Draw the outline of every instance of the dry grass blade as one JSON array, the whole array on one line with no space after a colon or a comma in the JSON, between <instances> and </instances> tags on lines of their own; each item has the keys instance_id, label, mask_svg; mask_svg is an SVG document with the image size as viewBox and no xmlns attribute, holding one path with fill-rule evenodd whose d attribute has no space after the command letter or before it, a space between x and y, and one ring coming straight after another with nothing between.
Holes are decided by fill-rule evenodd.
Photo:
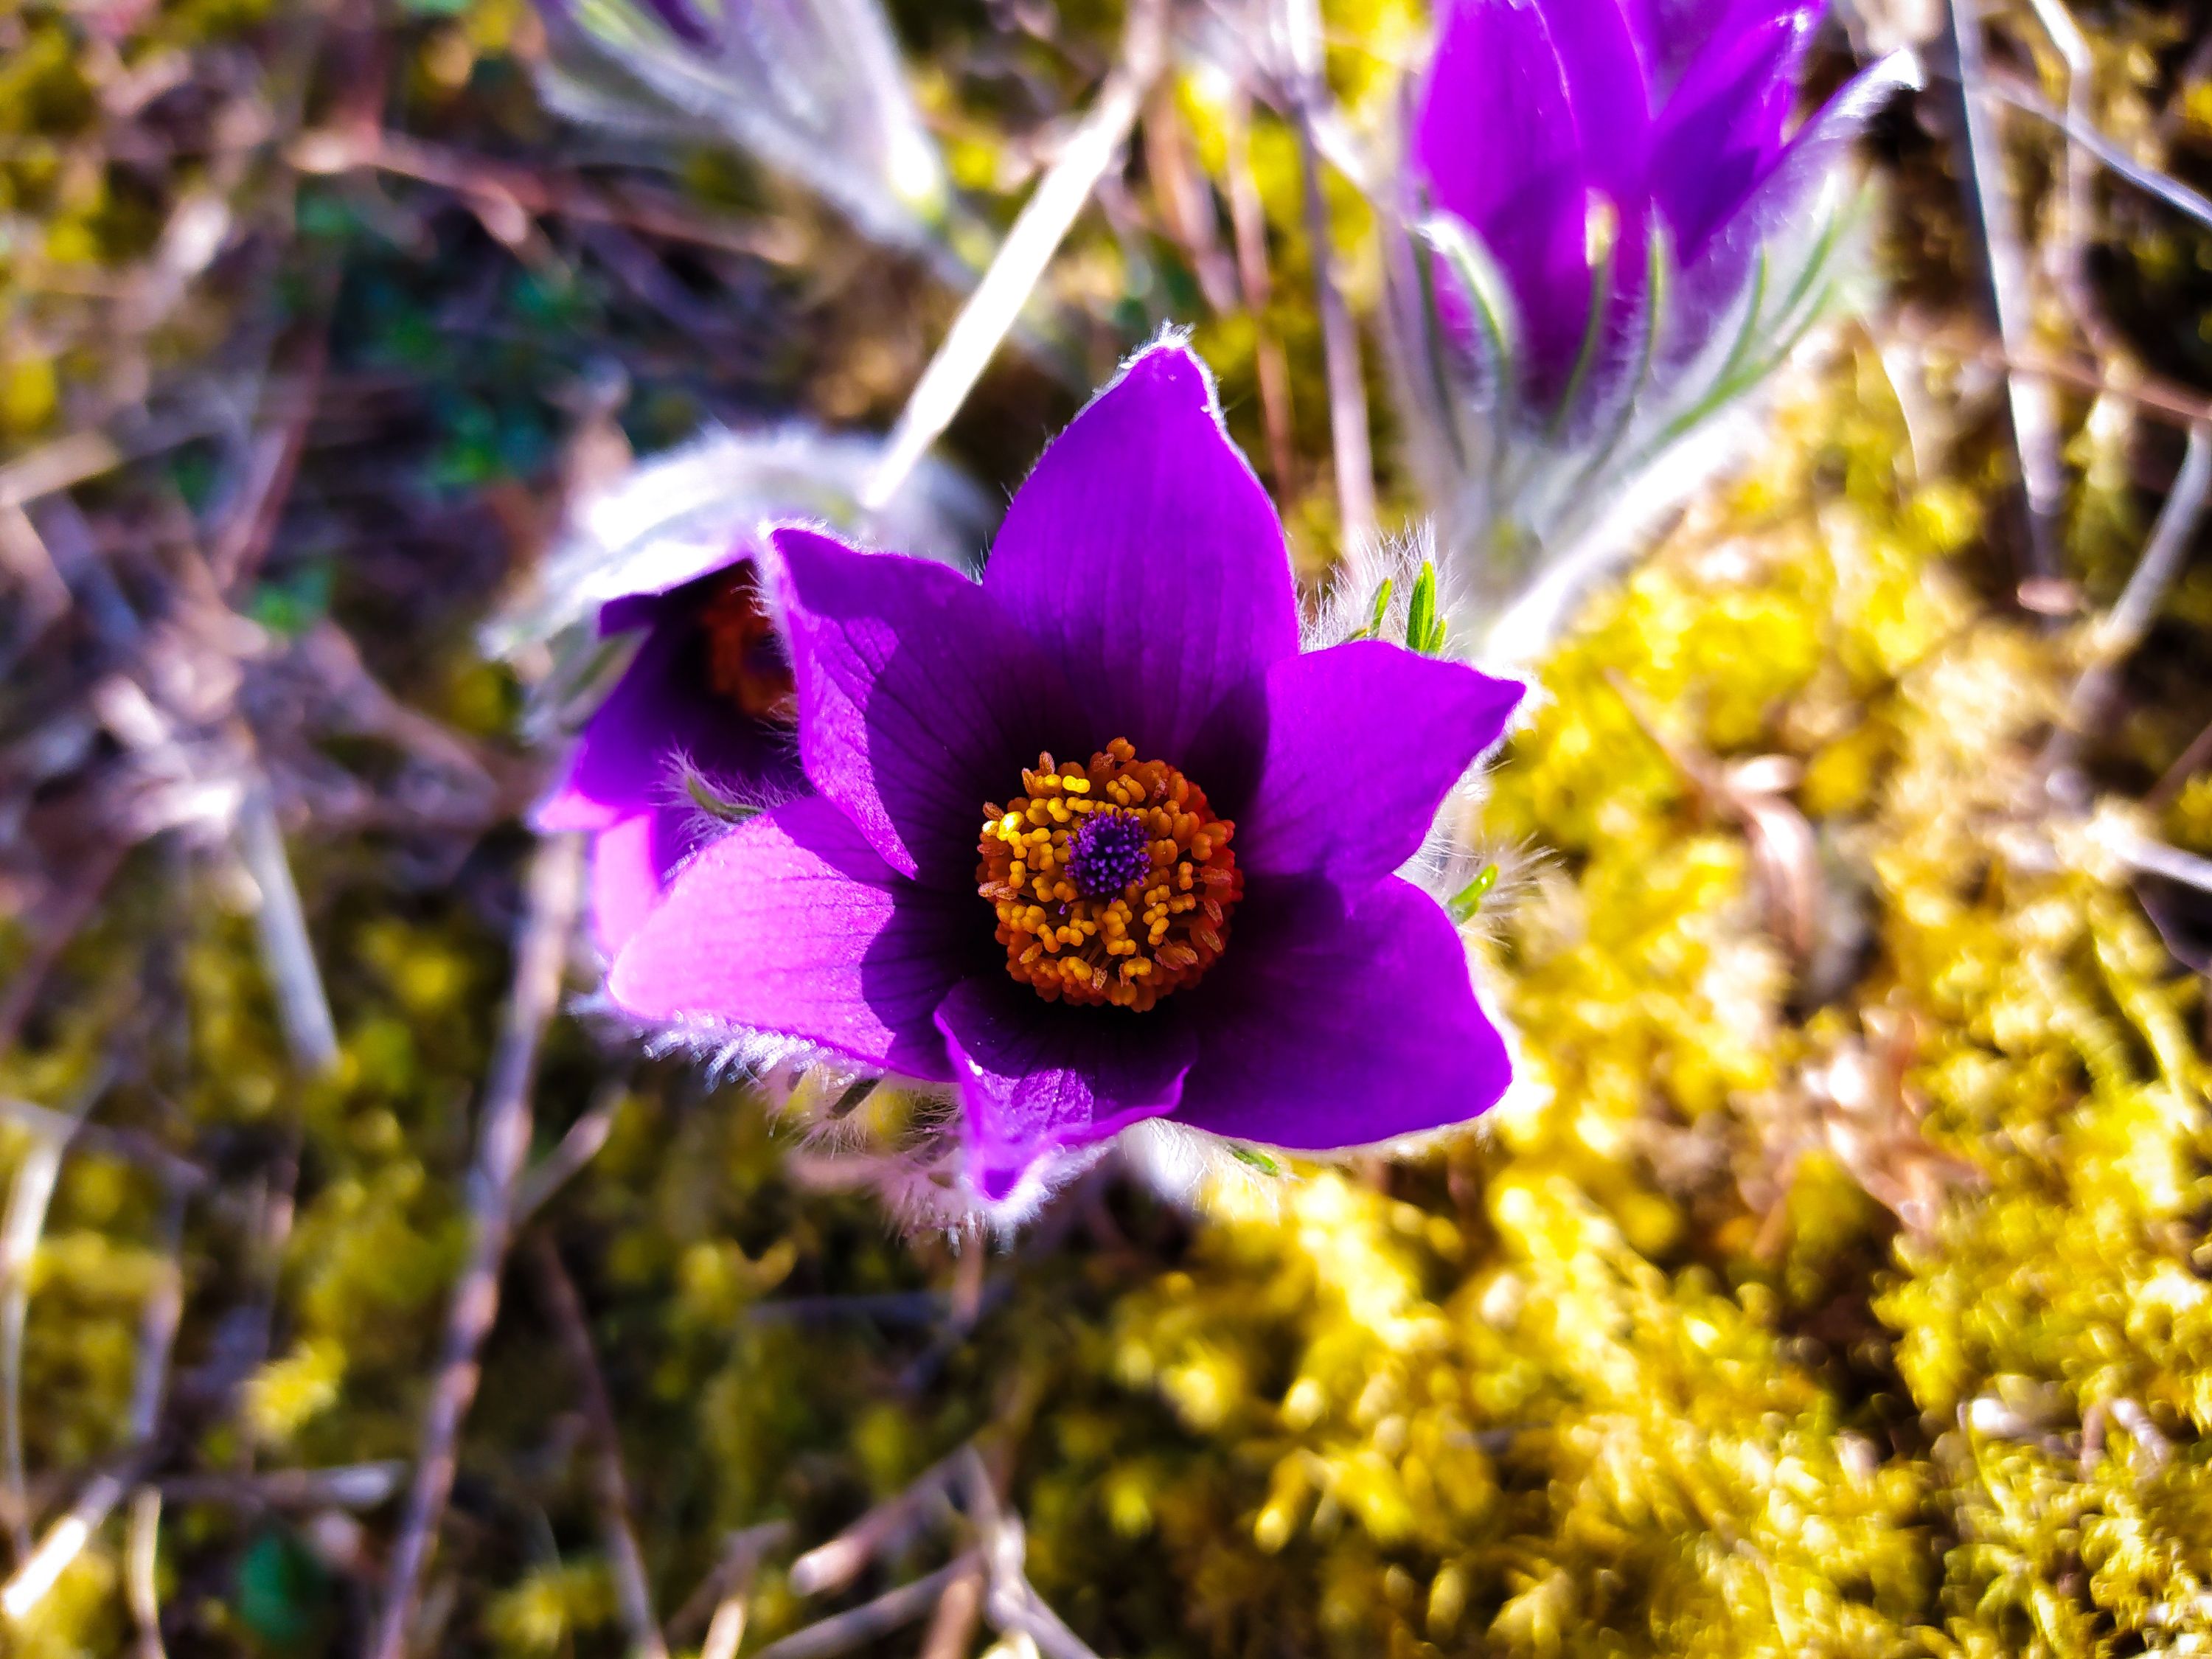
<instances>
[{"instance_id":1,"label":"dry grass blade","mask_svg":"<svg viewBox=\"0 0 2212 1659\"><path fill-rule=\"evenodd\" d=\"M2009 76L1993 76L1986 95L2000 102L2033 115L2056 127L2073 148L2102 163L2113 173L2200 222L2212 226L2212 200L2166 173L2136 160L2075 109L2070 98L2067 110L2057 110L2031 88Z\"/></svg>"},{"instance_id":2,"label":"dry grass blade","mask_svg":"<svg viewBox=\"0 0 2212 1659\"><path fill-rule=\"evenodd\" d=\"M30 1516L24 1457L21 1393L23 1344L30 1292L30 1274L64 1155L82 1115L89 1109L97 1091L82 1091L74 1111L34 1139L11 1180L4 1221L0 1221L0 1483L18 1563L31 1554Z\"/></svg>"},{"instance_id":3,"label":"dry grass blade","mask_svg":"<svg viewBox=\"0 0 2212 1659\"><path fill-rule=\"evenodd\" d=\"M1984 243L1990 295L2007 355L2016 357L2027 351L2031 338L2033 298L2013 201L2007 187L1998 137L1987 100L1987 72L1978 0L1951 0L1949 10L1963 96L1964 148L1969 191ZM2027 578L2048 578L2058 573L2059 514L2063 490L2057 410L2048 386L2033 377L2012 373L2008 378L2010 418L2027 517Z\"/></svg>"},{"instance_id":4,"label":"dry grass blade","mask_svg":"<svg viewBox=\"0 0 2212 1659\"><path fill-rule=\"evenodd\" d=\"M923 456L955 417L987 364L1006 336L1059 246L1125 143L1166 59L1166 0L1135 0L1130 9L1120 61L1107 76L1090 112L1070 135L1052 166L1030 196L984 276L961 310L907 402L859 496L865 511L879 512L893 499Z\"/></svg>"},{"instance_id":5,"label":"dry grass blade","mask_svg":"<svg viewBox=\"0 0 2212 1659\"><path fill-rule=\"evenodd\" d=\"M339 1060L339 1045L327 993L316 960L300 896L265 779L257 775L246 784L234 832L238 854L257 891L254 922L288 1046L302 1073L327 1073Z\"/></svg>"}]
</instances>

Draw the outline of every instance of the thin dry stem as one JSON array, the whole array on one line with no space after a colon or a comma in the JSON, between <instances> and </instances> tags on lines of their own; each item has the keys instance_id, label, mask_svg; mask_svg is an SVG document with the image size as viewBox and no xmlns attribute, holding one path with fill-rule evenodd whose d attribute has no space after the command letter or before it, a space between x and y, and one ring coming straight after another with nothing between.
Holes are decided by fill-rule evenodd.
<instances>
[{"instance_id":1,"label":"thin dry stem","mask_svg":"<svg viewBox=\"0 0 2212 1659\"><path fill-rule=\"evenodd\" d=\"M610 1084L563 1135L562 1141L520 1177L515 1203L516 1225L523 1224L596 1157L609 1140L625 1093L620 1085Z\"/></svg>"},{"instance_id":2,"label":"thin dry stem","mask_svg":"<svg viewBox=\"0 0 2212 1659\"><path fill-rule=\"evenodd\" d=\"M1966 162L1970 191L1983 235L1990 292L2007 356L2017 357L2027 351L2032 331L2032 295L1996 128L1987 101L1987 71L1977 0L1951 0L1950 16L1963 96ZM2037 377L2008 374L2009 407L2017 460L2029 522L2025 578L2047 578L2057 574L2058 517L2063 505L2063 476L2059 462L2057 413L2049 386Z\"/></svg>"},{"instance_id":3,"label":"thin dry stem","mask_svg":"<svg viewBox=\"0 0 2212 1659\"><path fill-rule=\"evenodd\" d=\"M2046 776L2072 764L2087 734L2103 717L2118 688L2120 665L2147 634L2191 545L2212 487L2212 425L2198 424L2191 430L2182 466L2154 523L2140 561L2112 611L2091 631L2088 663L2070 691L2063 714L2041 757Z\"/></svg>"},{"instance_id":4,"label":"thin dry stem","mask_svg":"<svg viewBox=\"0 0 2212 1659\"><path fill-rule=\"evenodd\" d=\"M262 957L276 1002L279 1021L295 1063L306 1074L321 1074L337 1066L340 1055L335 1023L265 777L257 769L246 785L237 817L234 836L239 857L257 890L254 921Z\"/></svg>"},{"instance_id":5,"label":"thin dry stem","mask_svg":"<svg viewBox=\"0 0 2212 1659\"><path fill-rule=\"evenodd\" d=\"M556 1247L542 1236L532 1239L531 1252L543 1297L578 1386L591 1440L592 1476L604 1547L614 1577L617 1601L632 1652L653 1659L665 1659L669 1650L654 1612L649 1578L633 1522L629 1484L623 1465L618 1424L591 1338L585 1309Z\"/></svg>"},{"instance_id":6,"label":"thin dry stem","mask_svg":"<svg viewBox=\"0 0 2212 1659\"><path fill-rule=\"evenodd\" d=\"M132 1495L126 1539L125 1570L125 1595L136 1630L137 1659L167 1659L161 1631L158 1587L159 1534L162 1498L157 1487L142 1486Z\"/></svg>"},{"instance_id":7,"label":"thin dry stem","mask_svg":"<svg viewBox=\"0 0 2212 1659\"><path fill-rule=\"evenodd\" d=\"M326 174L371 168L453 191L495 222L518 223L525 216L558 216L581 223L611 226L669 241L791 265L803 257L804 249L790 234L702 217L675 198L634 190L617 194L604 191L582 179L538 171L433 144L393 131L357 133L328 129L301 137L288 157L301 172Z\"/></svg>"},{"instance_id":8,"label":"thin dry stem","mask_svg":"<svg viewBox=\"0 0 2212 1659\"><path fill-rule=\"evenodd\" d=\"M81 1092L76 1109L50 1133L40 1134L27 1151L11 1181L4 1222L0 1224L0 1483L17 1562L25 1562L33 1552L22 1432L21 1399L22 1352L30 1291L30 1273L67 1146L83 1114L90 1109L95 1091Z\"/></svg>"},{"instance_id":9,"label":"thin dry stem","mask_svg":"<svg viewBox=\"0 0 2212 1659\"><path fill-rule=\"evenodd\" d=\"M956 1583L980 1565L980 1554L971 1550L933 1572L844 1613L802 1628L759 1650L754 1659L818 1659L852 1650L920 1619Z\"/></svg>"},{"instance_id":10,"label":"thin dry stem","mask_svg":"<svg viewBox=\"0 0 2212 1659\"><path fill-rule=\"evenodd\" d=\"M468 1183L470 1250L453 1300L438 1372L426 1407L422 1443L375 1632L368 1650L372 1659L403 1659L426 1566L456 1474L459 1433L480 1380L479 1352L498 1310L501 1273L511 1238L516 1188L531 1136L532 1088L541 1038L557 1004L569 939L576 922L581 895L582 843L575 835L565 835L543 839L532 857L507 1014L484 1092L476 1157Z\"/></svg>"}]
</instances>

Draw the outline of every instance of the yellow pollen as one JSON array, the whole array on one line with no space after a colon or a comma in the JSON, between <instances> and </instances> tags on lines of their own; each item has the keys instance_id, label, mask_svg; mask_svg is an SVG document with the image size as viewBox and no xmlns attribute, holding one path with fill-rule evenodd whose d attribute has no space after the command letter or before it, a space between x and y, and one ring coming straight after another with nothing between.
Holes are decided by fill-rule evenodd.
<instances>
[{"instance_id":1,"label":"yellow pollen","mask_svg":"<svg viewBox=\"0 0 2212 1659\"><path fill-rule=\"evenodd\" d=\"M978 891L993 906L1010 974L1049 1000L1144 1009L1198 980L1226 950L1231 916L1243 886L1231 848L1235 825L1212 815L1204 793L1170 764L1137 759L1133 744L1117 737L1085 765L1059 763L1048 752L1022 775L1022 792L1005 803L985 803L979 842ZM1126 884L1101 890L1102 870Z\"/></svg>"}]
</instances>

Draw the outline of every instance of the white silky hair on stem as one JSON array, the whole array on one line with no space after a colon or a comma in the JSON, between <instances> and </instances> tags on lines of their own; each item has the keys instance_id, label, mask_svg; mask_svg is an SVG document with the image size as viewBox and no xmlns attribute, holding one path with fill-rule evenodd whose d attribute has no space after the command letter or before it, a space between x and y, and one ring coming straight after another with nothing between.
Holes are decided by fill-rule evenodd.
<instances>
[{"instance_id":1,"label":"white silky hair on stem","mask_svg":"<svg viewBox=\"0 0 2212 1659\"><path fill-rule=\"evenodd\" d=\"M1391 295L1386 315L1409 456L1437 515L1438 566L1453 576L1451 618L1480 662L1510 668L1533 663L1556 637L1581 594L1636 553L1654 526L1725 469L1747 447L1765 390L1813 332L1866 283L1863 191L1844 164L1856 132L1898 88L1920 84L1918 60L1899 52L1869 70L1819 114L1727 233L1746 261L1731 292L1714 293L1711 272L1728 268L1710 249L1687 271L1677 270L1662 224L1649 226L1650 266L1638 309L1607 328L1595 314L1565 392L1548 411L1525 405L1520 327L1508 280L1476 233L1455 218L1419 210L1385 250ZM1608 208L1594 203L1593 268L1609 271ZM1443 289L1449 290L1467 325L1447 321ZM1594 284L1594 309L1609 303L1607 281ZM1685 335L1683 317L1702 315L1705 332Z\"/></svg>"},{"instance_id":2,"label":"white silky hair on stem","mask_svg":"<svg viewBox=\"0 0 2212 1659\"><path fill-rule=\"evenodd\" d=\"M644 139L720 137L808 186L877 241L927 251L941 251L952 198L944 162L915 102L888 20L875 0L720 0L694 7L690 0L549 0L544 9L556 52L539 76L548 105L576 123Z\"/></svg>"}]
</instances>

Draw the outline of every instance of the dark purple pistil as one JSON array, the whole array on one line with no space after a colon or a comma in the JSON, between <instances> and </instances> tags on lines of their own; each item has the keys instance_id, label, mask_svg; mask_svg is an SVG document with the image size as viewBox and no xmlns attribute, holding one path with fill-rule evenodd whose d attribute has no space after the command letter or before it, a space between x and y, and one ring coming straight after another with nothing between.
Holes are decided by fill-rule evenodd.
<instances>
[{"instance_id":1,"label":"dark purple pistil","mask_svg":"<svg viewBox=\"0 0 2212 1659\"><path fill-rule=\"evenodd\" d=\"M1099 811L1085 818L1072 834L1066 869L1083 896L1099 900L1117 895L1152 870L1149 836L1140 820L1127 813Z\"/></svg>"}]
</instances>

